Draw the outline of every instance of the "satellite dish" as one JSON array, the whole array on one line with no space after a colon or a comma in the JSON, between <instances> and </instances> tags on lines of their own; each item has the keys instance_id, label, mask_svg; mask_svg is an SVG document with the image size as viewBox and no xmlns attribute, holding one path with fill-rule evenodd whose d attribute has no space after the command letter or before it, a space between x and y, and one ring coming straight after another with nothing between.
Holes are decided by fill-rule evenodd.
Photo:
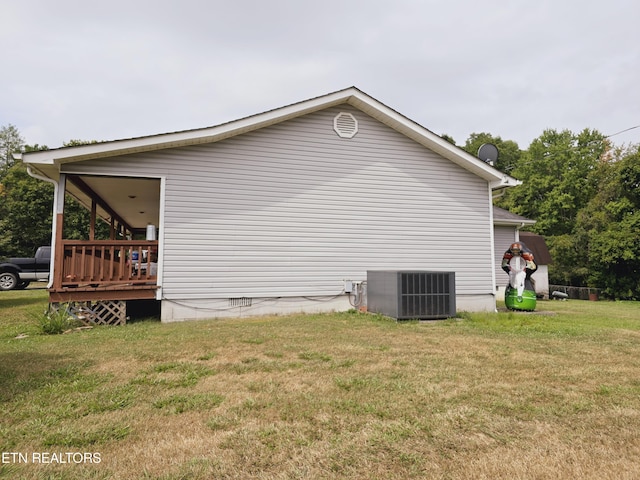
<instances>
[{"instance_id":1,"label":"satellite dish","mask_svg":"<svg viewBox=\"0 0 640 480\"><path fill-rule=\"evenodd\" d=\"M495 145L488 143L484 143L486 144L481 145L477 153L478 158L486 163L492 166L494 165L495 161L497 161L499 154L497 147Z\"/></svg>"}]
</instances>

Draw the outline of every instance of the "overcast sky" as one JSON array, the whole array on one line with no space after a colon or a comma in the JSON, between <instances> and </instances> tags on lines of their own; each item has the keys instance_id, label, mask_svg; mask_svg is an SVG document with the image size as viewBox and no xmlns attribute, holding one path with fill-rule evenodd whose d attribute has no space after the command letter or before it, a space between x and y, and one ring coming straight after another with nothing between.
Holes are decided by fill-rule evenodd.
<instances>
[{"instance_id":1,"label":"overcast sky","mask_svg":"<svg viewBox=\"0 0 640 480\"><path fill-rule=\"evenodd\" d=\"M547 128L577 132L590 127L606 135L632 129L611 138L616 144L640 143L640 111L640 2L636 0L390 0L225 0L106 0L0 0L2 63L0 70L0 126L15 125L27 143L55 148L70 140L111 140L211 126L354 86L436 133L450 135L461 146L472 132L487 132L518 143L524 149Z\"/></svg>"}]
</instances>

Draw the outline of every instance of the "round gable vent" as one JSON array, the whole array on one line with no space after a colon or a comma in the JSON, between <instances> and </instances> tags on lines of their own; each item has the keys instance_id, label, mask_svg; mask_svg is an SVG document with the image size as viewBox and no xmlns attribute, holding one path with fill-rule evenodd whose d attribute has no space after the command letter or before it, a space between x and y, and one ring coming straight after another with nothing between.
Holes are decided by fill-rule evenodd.
<instances>
[{"instance_id":1,"label":"round gable vent","mask_svg":"<svg viewBox=\"0 0 640 480\"><path fill-rule=\"evenodd\" d=\"M356 119L352 114L344 112L340 112L334 119L334 129L337 134L342 138L353 138L358 132L358 123Z\"/></svg>"}]
</instances>

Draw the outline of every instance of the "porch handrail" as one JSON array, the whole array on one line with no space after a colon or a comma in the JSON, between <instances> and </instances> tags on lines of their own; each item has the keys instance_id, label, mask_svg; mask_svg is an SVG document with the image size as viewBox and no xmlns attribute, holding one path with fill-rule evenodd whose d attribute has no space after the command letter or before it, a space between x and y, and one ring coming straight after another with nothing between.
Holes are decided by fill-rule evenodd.
<instances>
[{"instance_id":1,"label":"porch handrail","mask_svg":"<svg viewBox=\"0 0 640 480\"><path fill-rule=\"evenodd\" d=\"M62 257L54 259L54 289L69 288L84 286L130 285L156 283L157 277L157 262L158 242L145 240L61 240Z\"/></svg>"}]
</instances>

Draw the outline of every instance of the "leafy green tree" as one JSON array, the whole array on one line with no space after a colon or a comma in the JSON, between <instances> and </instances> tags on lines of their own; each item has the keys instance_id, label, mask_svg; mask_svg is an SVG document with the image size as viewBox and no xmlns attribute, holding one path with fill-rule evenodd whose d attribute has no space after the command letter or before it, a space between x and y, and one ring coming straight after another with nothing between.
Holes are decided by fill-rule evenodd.
<instances>
[{"instance_id":1,"label":"leafy green tree","mask_svg":"<svg viewBox=\"0 0 640 480\"><path fill-rule=\"evenodd\" d=\"M89 238L90 220L90 212L73 198L67 195L65 199L64 218L63 239L87 240ZM110 226L106 223L98 219L95 226L95 239L110 239Z\"/></svg>"},{"instance_id":2,"label":"leafy green tree","mask_svg":"<svg viewBox=\"0 0 640 480\"><path fill-rule=\"evenodd\" d=\"M51 239L53 199L53 185L34 178L28 174L26 166L20 161L14 161L12 153L45 150L49 147L36 145L25 145L19 132L12 124L0 130L0 232L0 257L31 256L40 245L50 245ZM64 238L73 239L88 239L90 212L71 197L67 196L65 200L65 213ZM109 238L109 226L103 222L96 224L96 238ZM72 140L64 145L69 146L96 143L77 140Z\"/></svg>"},{"instance_id":3,"label":"leafy green tree","mask_svg":"<svg viewBox=\"0 0 640 480\"><path fill-rule=\"evenodd\" d=\"M28 174L25 166L21 162L17 162L7 170L2 179L3 188L0 194L0 230L2 234L0 238L0 256L32 256L39 245L50 245L53 192L53 185L33 178Z\"/></svg>"},{"instance_id":4,"label":"leafy green tree","mask_svg":"<svg viewBox=\"0 0 640 480\"><path fill-rule=\"evenodd\" d=\"M601 162L596 172L599 179L598 190L588 204L579 214L576 229L576 243L582 244L582 250L586 255L589 268L588 284L602 289L605 295L614 298L639 300L640 296L640 145L626 149L617 149L610 159Z\"/></svg>"},{"instance_id":5,"label":"leafy green tree","mask_svg":"<svg viewBox=\"0 0 640 480\"><path fill-rule=\"evenodd\" d=\"M448 142L454 145L456 145L456 143L453 137L447 134L442 134L441 137L442 138Z\"/></svg>"},{"instance_id":6,"label":"leafy green tree","mask_svg":"<svg viewBox=\"0 0 640 480\"><path fill-rule=\"evenodd\" d=\"M554 262L550 267L550 282L574 285L586 285L589 269L580 255L580 240L574 235L578 214L589 202L598 190L599 177L596 173L601 160L610 147L609 143L601 133L587 128L577 135L568 130L558 131L549 129L532 142L528 150L524 152L511 175L523 181L523 185L510 189L500 201L501 206L517 214L536 220L536 224L533 228L534 232L544 235Z\"/></svg>"},{"instance_id":7,"label":"leafy green tree","mask_svg":"<svg viewBox=\"0 0 640 480\"><path fill-rule=\"evenodd\" d=\"M522 153L516 142L510 140L504 141L501 137L492 135L488 133L472 133L467 140L465 144L462 148L473 156L477 156L478 151L482 145L487 143L495 145L498 149L499 155L494 167L503 172L509 173L515 168L519 161Z\"/></svg>"},{"instance_id":8,"label":"leafy green tree","mask_svg":"<svg viewBox=\"0 0 640 480\"><path fill-rule=\"evenodd\" d=\"M578 211L587 204L597 189L597 178L592 174L604 153L610 148L604 136L596 131L586 130L576 135L569 131L546 130L543 135L533 141L511 174L522 181L523 185L508 190L502 205L513 212L536 220L537 224L534 229L537 233L549 236L569 234L573 232Z\"/></svg>"},{"instance_id":9,"label":"leafy green tree","mask_svg":"<svg viewBox=\"0 0 640 480\"><path fill-rule=\"evenodd\" d=\"M63 142L63 147L67 147L76 146L86 145L99 143L101 143L95 140L91 141L80 140L78 139L74 139L67 141Z\"/></svg>"},{"instance_id":10,"label":"leafy green tree","mask_svg":"<svg viewBox=\"0 0 640 480\"><path fill-rule=\"evenodd\" d=\"M24 146L24 140L17 129L14 125L9 124L0 128L0 178L14 163L13 154L16 153L21 152Z\"/></svg>"},{"instance_id":11,"label":"leafy green tree","mask_svg":"<svg viewBox=\"0 0 640 480\"><path fill-rule=\"evenodd\" d=\"M3 178L3 187L0 193L0 229L3 233L0 237L0 257L19 256L31 256L40 245L49 245L51 241L53 198L53 185L34 178L29 175L25 166L22 162L18 161L7 171ZM67 195L65 199L65 216L63 237L69 239L89 239L90 212L71 197ZM98 222L96 226L96 238L109 239L109 226L103 222Z\"/></svg>"}]
</instances>

